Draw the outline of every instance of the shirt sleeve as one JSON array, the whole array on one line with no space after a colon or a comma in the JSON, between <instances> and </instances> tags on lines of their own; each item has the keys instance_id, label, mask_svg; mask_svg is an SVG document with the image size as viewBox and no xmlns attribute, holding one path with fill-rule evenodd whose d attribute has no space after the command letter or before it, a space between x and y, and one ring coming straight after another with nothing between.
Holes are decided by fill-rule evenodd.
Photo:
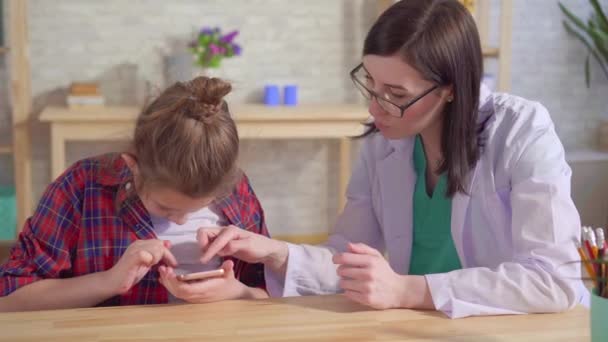
<instances>
[{"instance_id":1,"label":"shirt sleeve","mask_svg":"<svg viewBox=\"0 0 608 342\"><path fill-rule=\"evenodd\" d=\"M15 245L11 250L7 261L0 266L0 296L6 296L20 288L41 279L70 277L72 268L71 251L77 240L80 217L80 197L78 189L82 188L82 179L78 164L76 164L47 187L33 215L26 221Z\"/></svg>"},{"instance_id":2,"label":"shirt sleeve","mask_svg":"<svg viewBox=\"0 0 608 342\"><path fill-rule=\"evenodd\" d=\"M335 253L346 251L348 242L359 242L364 243L384 253L385 244L378 220L372 202L372 184L371 169L374 164L368 161L373 157L373 146L370 139L366 139L362 145L360 154L350 179L346 194L347 202L334 227L330 230L328 240L320 245L294 244L288 244L289 251L285 275L276 274L269 270L265 271L269 294L274 297L283 297L306 295L321 295L338 293L342 292L339 283L340 278L337 274L337 266L333 263L332 258Z\"/></svg>"},{"instance_id":3,"label":"shirt sleeve","mask_svg":"<svg viewBox=\"0 0 608 342\"><path fill-rule=\"evenodd\" d=\"M242 228L254 233L263 235L268 237L270 236L266 226L263 210L259 201L253 190L247 177L243 176L242 180L237 186L236 190L238 195L240 212L242 220ZM266 289L266 284L264 274L264 265L260 263L253 264L244 262L238 259L233 261L235 262L235 273L237 278L246 285L252 287L256 287Z\"/></svg>"}]
</instances>

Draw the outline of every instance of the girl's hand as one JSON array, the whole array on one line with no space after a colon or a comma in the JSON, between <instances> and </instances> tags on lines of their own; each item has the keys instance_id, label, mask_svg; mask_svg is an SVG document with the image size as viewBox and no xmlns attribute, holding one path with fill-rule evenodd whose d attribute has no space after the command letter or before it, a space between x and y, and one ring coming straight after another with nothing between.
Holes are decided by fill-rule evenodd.
<instances>
[{"instance_id":1,"label":"girl's hand","mask_svg":"<svg viewBox=\"0 0 608 342\"><path fill-rule=\"evenodd\" d=\"M150 270L155 265L162 261L168 265L175 267L177 263L176 259L170 251L170 242L161 240L137 240L130 245L120 259L110 270L106 271L106 279L110 285L108 285L116 294L121 295L127 292L145 276Z\"/></svg>"},{"instance_id":2,"label":"girl's hand","mask_svg":"<svg viewBox=\"0 0 608 342\"><path fill-rule=\"evenodd\" d=\"M203 303L212 302L230 299L249 298L262 298L267 296L263 290L248 287L235 278L232 260L225 260L222 265L224 272L224 276L197 281L187 282L178 280L176 275L172 267L162 266L159 267L160 281L167 289L175 297L191 303Z\"/></svg>"}]
</instances>

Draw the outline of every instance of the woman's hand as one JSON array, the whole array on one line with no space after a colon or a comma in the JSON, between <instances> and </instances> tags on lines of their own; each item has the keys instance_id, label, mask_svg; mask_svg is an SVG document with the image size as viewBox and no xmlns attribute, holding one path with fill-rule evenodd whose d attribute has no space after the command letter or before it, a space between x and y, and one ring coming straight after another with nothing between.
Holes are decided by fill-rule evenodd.
<instances>
[{"instance_id":1,"label":"woman's hand","mask_svg":"<svg viewBox=\"0 0 608 342\"><path fill-rule=\"evenodd\" d=\"M355 244L349 243L347 252L334 255L333 262L338 265L337 273L341 278L339 284L348 298L359 303L378 309L402 308L435 309L425 279L421 276L414 276L400 275L394 272L386 260L380 252L364 244Z\"/></svg>"},{"instance_id":2,"label":"woman's hand","mask_svg":"<svg viewBox=\"0 0 608 342\"><path fill-rule=\"evenodd\" d=\"M216 255L223 257L227 256L231 256L249 263L263 263L276 272L280 272L284 269L287 262L288 254L288 248L286 243L282 241L274 240L262 235L253 233L235 226L229 226L225 227L203 228L198 230L197 238L203 251L201 259L201 263L207 263Z\"/></svg>"}]
</instances>

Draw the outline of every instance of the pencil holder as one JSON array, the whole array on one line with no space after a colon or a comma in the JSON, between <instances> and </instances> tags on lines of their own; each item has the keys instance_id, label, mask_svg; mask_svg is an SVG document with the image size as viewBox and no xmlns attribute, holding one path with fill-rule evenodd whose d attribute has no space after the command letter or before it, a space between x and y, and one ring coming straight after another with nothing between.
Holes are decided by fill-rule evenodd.
<instances>
[{"instance_id":1,"label":"pencil holder","mask_svg":"<svg viewBox=\"0 0 608 342\"><path fill-rule=\"evenodd\" d=\"M606 317L608 317L608 299L602 297L597 294L597 290L595 288L592 293L591 306L591 342L603 342L608 341L608 325L606 321Z\"/></svg>"}]
</instances>

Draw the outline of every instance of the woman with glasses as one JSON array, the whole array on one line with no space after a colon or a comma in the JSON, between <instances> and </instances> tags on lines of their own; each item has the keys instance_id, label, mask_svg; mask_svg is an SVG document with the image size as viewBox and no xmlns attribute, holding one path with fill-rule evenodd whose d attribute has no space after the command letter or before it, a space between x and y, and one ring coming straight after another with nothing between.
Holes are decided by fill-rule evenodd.
<instances>
[{"instance_id":1,"label":"woman with glasses","mask_svg":"<svg viewBox=\"0 0 608 342\"><path fill-rule=\"evenodd\" d=\"M364 134L359 161L352 174L346 196L348 201L326 243L319 246L289 244L230 227L200 231L199 240L204 250L203 262L215 255L231 255L249 262L262 262L266 265L267 284L272 295L287 296L343 292L350 299L377 309L396 308L436 309L452 317L563 311L573 306L588 295L578 280L580 273L574 241L579 237L580 219L570 196L571 171L565 160L563 148L547 111L541 104L506 94L492 93L480 84L483 59L477 28L469 12L456 0L408 0L396 3L379 17L365 39L362 62L350 73L354 84L369 101L369 111L373 119Z\"/></svg>"}]
</instances>

